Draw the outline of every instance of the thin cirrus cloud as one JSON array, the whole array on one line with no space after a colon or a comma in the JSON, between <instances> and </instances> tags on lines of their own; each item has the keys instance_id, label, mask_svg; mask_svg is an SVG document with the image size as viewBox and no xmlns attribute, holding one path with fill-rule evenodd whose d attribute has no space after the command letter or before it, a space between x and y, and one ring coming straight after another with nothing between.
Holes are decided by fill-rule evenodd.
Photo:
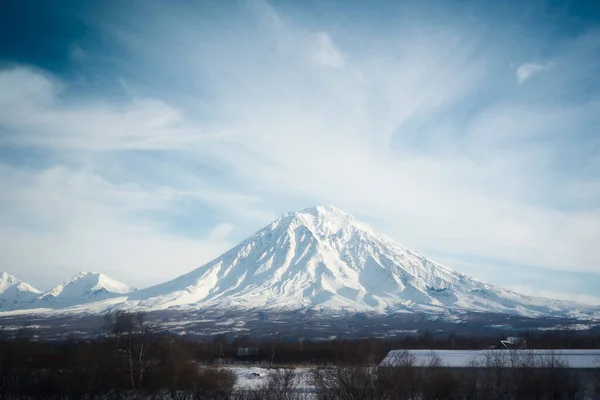
<instances>
[{"instance_id":1,"label":"thin cirrus cloud","mask_svg":"<svg viewBox=\"0 0 600 400\"><path fill-rule=\"evenodd\" d=\"M526 81L530 79L533 75L537 74L551 66L547 64L531 63L525 63L517 67L516 72L516 76L518 84L522 84Z\"/></svg>"},{"instance_id":2,"label":"thin cirrus cloud","mask_svg":"<svg viewBox=\"0 0 600 400\"><path fill-rule=\"evenodd\" d=\"M76 104L64 104L59 97L61 83L57 83L35 71L27 68L14 68L3 71L0 75L0 84L5 95L0 97L2 123L7 133L0 139L0 143L7 145L55 147L61 149L88 150L157 149L180 148L190 146L220 137L218 133L208 133L186 126L182 121L178 111L161 100L155 99L134 98L124 105L114 105L99 101L81 106Z\"/></svg>"},{"instance_id":3,"label":"thin cirrus cloud","mask_svg":"<svg viewBox=\"0 0 600 400\"><path fill-rule=\"evenodd\" d=\"M315 65L336 68L341 68L345 66L346 62L345 57L337 47L331 37L324 31L314 35L313 42L310 46L310 56Z\"/></svg>"},{"instance_id":4,"label":"thin cirrus cloud","mask_svg":"<svg viewBox=\"0 0 600 400\"><path fill-rule=\"evenodd\" d=\"M519 31L507 31L490 47L486 28L466 23L460 27L420 17L413 22L361 29L360 23L343 25L330 16L308 25L292 10L254 2L238 5L230 15L198 24L204 13L160 3L141 11L131 20L116 12L87 21L112 48L87 48L84 43L68 43L69 49L82 49L77 62L93 69L97 58L115 60L101 71L126 85L128 93L117 101L101 93L70 93L76 85L69 76L52 75L39 66L21 65L0 71L0 144L11 151L3 157L0 179L11 195L3 195L0 232L6 239L5 262L17 276L41 280L35 268L56 269L55 276L89 268L111 273L139 288L187 272L286 211L321 203L334 204L360 217L403 244L432 256L435 260L494 283L519 288L519 274L508 275L490 265L534 265L539 276L559 271L599 274L600 201L594 165L600 165L597 136L599 88L587 84L586 97L572 89L593 80L599 64L587 61L584 69L571 68L591 53L598 31L563 40L560 47L544 41L533 45L549 47L546 64L528 63L511 69L513 58L529 59ZM570 288L561 288L560 279L527 288L528 294L547 289L564 297L581 289L575 277ZM34 150L43 155L34 169L19 154ZM523 85L535 77L541 85ZM172 87L183 83L184 91L174 92Z\"/></svg>"},{"instance_id":5,"label":"thin cirrus cloud","mask_svg":"<svg viewBox=\"0 0 600 400\"><path fill-rule=\"evenodd\" d=\"M592 295L572 293L566 292L558 292L550 290L545 290L527 285L517 285L510 287L510 289L520 293L556 299L561 299L573 301L588 304L600 306L600 297Z\"/></svg>"}]
</instances>

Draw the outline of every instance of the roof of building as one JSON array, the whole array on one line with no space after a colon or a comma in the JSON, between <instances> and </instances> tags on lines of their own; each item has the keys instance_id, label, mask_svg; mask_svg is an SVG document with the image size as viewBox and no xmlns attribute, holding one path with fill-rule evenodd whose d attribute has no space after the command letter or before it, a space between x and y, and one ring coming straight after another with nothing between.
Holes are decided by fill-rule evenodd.
<instances>
[{"instance_id":1,"label":"roof of building","mask_svg":"<svg viewBox=\"0 0 600 400\"><path fill-rule=\"evenodd\" d=\"M510 367L524 365L518 361L532 360L540 366L556 360L567 368L579 369L600 368L600 350L596 349L570 350L565 349L555 350L492 350L391 350L379 365L381 367L391 367L401 365L403 356L407 353L414 361L414 366L429 366L433 354L439 358L442 367L458 368L483 367L493 360L495 365Z\"/></svg>"}]
</instances>

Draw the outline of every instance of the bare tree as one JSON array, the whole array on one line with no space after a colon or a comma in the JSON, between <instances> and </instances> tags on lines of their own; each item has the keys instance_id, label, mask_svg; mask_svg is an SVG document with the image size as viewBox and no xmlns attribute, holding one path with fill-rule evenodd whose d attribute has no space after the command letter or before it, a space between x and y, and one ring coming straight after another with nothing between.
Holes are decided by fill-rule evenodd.
<instances>
[{"instance_id":1,"label":"bare tree","mask_svg":"<svg viewBox=\"0 0 600 400\"><path fill-rule=\"evenodd\" d=\"M193 396L192 395L193 400L228 400L233 398L235 385L237 378L235 374L228 370L222 370L214 368L203 368L198 373L194 381Z\"/></svg>"},{"instance_id":2,"label":"bare tree","mask_svg":"<svg viewBox=\"0 0 600 400\"><path fill-rule=\"evenodd\" d=\"M431 352L428 358L425 362L421 371L422 376L421 380L423 400L452 400L460 398L460 381L452 372L450 368L448 368L444 365L442 360L435 352Z\"/></svg>"},{"instance_id":3,"label":"bare tree","mask_svg":"<svg viewBox=\"0 0 600 400\"><path fill-rule=\"evenodd\" d=\"M132 313L123 311L119 311L114 314L108 314L105 318L108 336L113 342L115 353L130 382L131 388L136 389L141 387L143 383L145 375L150 365L151 361L150 352L155 340L155 335L156 329L154 325L148 322L145 318L145 314L140 312Z\"/></svg>"},{"instance_id":4,"label":"bare tree","mask_svg":"<svg viewBox=\"0 0 600 400\"><path fill-rule=\"evenodd\" d=\"M14 385L14 379L12 353L10 345L6 339L5 336L3 327L0 327L0 399L4 399L8 397Z\"/></svg>"},{"instance_id":5,"label":"bare tree","mask_svg":"<svg viewBox=\"0 0 600 400\"><path fill-rule=\"evenodd\" d=\"M270 372L266 379L266 382L254 390L250 389L241 394L240 398L244 400L300 400L303 398L302 394L298 393L298 376L295 369L275 369Z\"/></svg>"},{"instance_id":6,"label":"bare tree","mask_svg":"<svg viewBox=\"0 0 600 400\"><path fill-rule=\"evenodd\" d=\"M224 335L218 335L213 338L211 345L213 359L216 360L217 364L221 363L225 357L224 350L226 342L226 339Z\"/></svg>"},{"instance_id":7,"label":"bare tree","mask_svg":"<svg viewBox=\"0 0 600 400\"><path fill-rule=\"evenodd\" d=\"M382 399L393 399L418 400L422 398L420 383L420 368L416 368L416 358L406 350L396 352L389 365L379 368L377 372L377 383L379 388L379 392Z\"/></svg>"},{"instance_id":8,"label":"bare tree","mask_svg":"<svg viewBox=\"0 0 600 400\"><path fill-rule=\"evenodd\" d=\"M376 382L377 376L375 368L356 365L352 366L325 368L317 368L312 371L312 380L319 400L374 400L379 399Z\"/></svg>"}]
</instances>

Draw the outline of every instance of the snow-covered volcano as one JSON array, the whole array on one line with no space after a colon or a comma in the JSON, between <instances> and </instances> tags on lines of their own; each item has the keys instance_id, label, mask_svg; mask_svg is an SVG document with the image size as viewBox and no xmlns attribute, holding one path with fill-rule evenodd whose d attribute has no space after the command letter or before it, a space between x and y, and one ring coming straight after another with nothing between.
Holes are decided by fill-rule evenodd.
<instances>
[{"instance_id":1,"label":"snow-covered volcano","mask_svg":"<svg viewBox=\"0 0 600 400\"><path fill-rule=\"evenodd\" d=\"M361 311L384 313L415 312L429 313L475 311L514 314L525 316L561 316L596 318L600 317L600 308L563 301L526 296L490 285L440 265L378 233L352 216L334 207L310 208L282 216L221 256L193 271L168 282L139 291L99 273L80 273L61 285L43 294L21 283L20 293L32 292L36 298L20 309L63 309L78 312L100 312L121 307L132 309L158 310L170 308L238 308L295 310L299 309ZM5 284L0 281L0 289L9 294L15 284Z\"/></svg>"},{"instance_id":2,"label":"snow-covered volcano","mask_svg":"<svg viewBox=\"0 0 600 400\"><path fill-rule=\"evenodd\" d=\"M136 289L120 282L101 273L93 272L81 272L60 285L44 293L32 302L29 306L33 308L44 308L67 307L106 299L118 296L122 296L135 291Z\"/></svg>"},{"instance_id":3,"label":"snow-covered volcano","mask_svg":"<svg viewBox=\"0 0 600 400\"><path fill-rule=\"evenodd\" d=\"M298 309L305 308L387 312L461 310L482 311L536 315L567 314L572 305L566 302L525 296L486 284L438 264L417 253L404 248L339 209L330 206L312 208L286 214L221 256L201 267L174 280L130 294L129 300L144 308L163 308L188 305L203 306Z\"/></svg>"},{"instance_id":4,"label":"snow-covered volcano","mask_svg":"<svg viewBox=\"0 0 600 400\"><path fill-rule=\"evenodd\" d=\"M22 306L25 304L30 302L40 295L40 291L28 284L22 281L9 274L2 272L0 275L0 310L11 310Z\"/></svg>"}]
</instances>

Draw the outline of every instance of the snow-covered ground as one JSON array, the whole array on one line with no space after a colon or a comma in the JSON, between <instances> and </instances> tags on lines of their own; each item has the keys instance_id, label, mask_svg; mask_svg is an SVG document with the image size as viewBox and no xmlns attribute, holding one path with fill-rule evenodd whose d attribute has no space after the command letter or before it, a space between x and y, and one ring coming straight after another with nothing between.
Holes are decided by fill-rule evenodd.
<instances>
[{"instance_id":1,"label":"snow-covered ground","mask_svg":"<svg viewBox=\"0 0 600 400\"><path fill-rule=\"evenodd\" d=\"M233 372L237 377L236 388L243 390L256 390L268 382L268 375L278 369L252 366L235 366L233 367L226 367L222 368ZM314 387L311 383L310 369L300 367L294 369L295 375L295 384L296 392L301 393L310 393L314 391Z\"/></svg>"}]
</instances>

